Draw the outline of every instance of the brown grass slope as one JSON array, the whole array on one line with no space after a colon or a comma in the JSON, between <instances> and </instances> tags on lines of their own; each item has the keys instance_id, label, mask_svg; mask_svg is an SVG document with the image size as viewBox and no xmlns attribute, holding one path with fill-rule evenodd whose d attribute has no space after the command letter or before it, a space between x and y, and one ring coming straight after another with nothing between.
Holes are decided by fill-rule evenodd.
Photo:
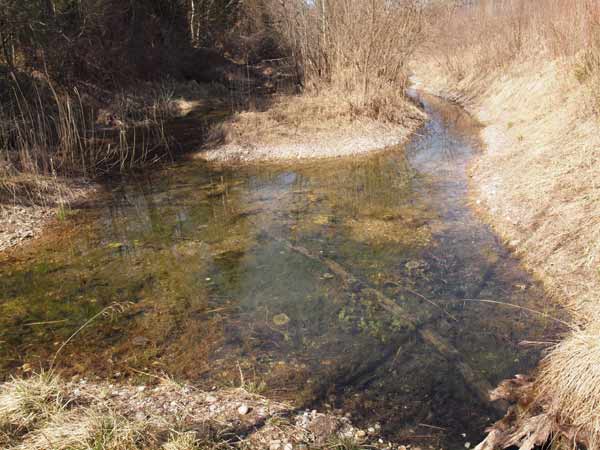
<instances>
[{"instance_id":1,"label":"brown grass slope","mask_svg":"<svg viewBox=\"0 0 600 450\"><path fill-rule=\"evenodd\" d=\"M488 440L484 449L515 443L526 449L553 436L569 447L577 440L591 449L600 448L600 302L600 120L598 116L600 77L600 9L596 2L506 0L502 2L483 2L467 8L440 8L433 15L432 46L415 65L416 78L421 86L464 103L485 125L482 136L488 148L471 169L477 198L484 207L490 221L532 271L542 278L553 295L567 304L573 316L573 333L550 350L541 367L540 375L530 387L537 401L526 403L519 430L505 428L502 437Z\"/></svg>"}]
</instances>

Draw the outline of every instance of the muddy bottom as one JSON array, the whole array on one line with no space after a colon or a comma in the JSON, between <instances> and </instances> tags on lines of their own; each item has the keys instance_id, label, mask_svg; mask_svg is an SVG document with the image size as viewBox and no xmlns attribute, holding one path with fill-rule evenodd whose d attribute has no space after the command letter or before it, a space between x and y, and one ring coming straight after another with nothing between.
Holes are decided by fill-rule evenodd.
<instances>
[{"instance_id":1,"label":"muddy bottom","mask_svg":"<svg viewBox=\"0 0 600 450\"><path fill-rule=\"evenodd\" d=\"M458 108L432 98L424 99L430 119L408 147L358 158L295 164L222 169L198 162L177 165L112 186L105 202L64 220L55 235L3 260L0 266L0 372L2 376L47 366L63 342L88 322L56 357L56 365L65 374L121 379L166 375L208 388L243 384L246 388L274 398L290 400L300 408L340 409L364 427L380 425L382 437L402 443L439 448L463 448L466 442L476 442L487 424L498 416L498 409L482 398L482 389L518 372L527 371L539 360L541 346L521 343L547 341L557 328L546 316L479 300L509 303L551 314L543 292L467 205L467 164L480 147L477 124Z\"/></svg>"}]
</instances>

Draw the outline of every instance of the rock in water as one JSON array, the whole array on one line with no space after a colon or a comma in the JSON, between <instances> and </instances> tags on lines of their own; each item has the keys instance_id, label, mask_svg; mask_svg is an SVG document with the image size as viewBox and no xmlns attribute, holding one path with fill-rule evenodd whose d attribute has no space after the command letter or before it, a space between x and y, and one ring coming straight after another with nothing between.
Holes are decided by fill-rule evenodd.
<instances>
[{"instance_id":1,"label":"rock in water","mask_svg":"<svg viewBox=\"0 0 600 450\"><path fill-rule=\"evenodd\" d=\"M286 314L282 313L274 316L272 320L275 325L279 326L283 326L287 325L290 321L289 317Z\"/></svg>"}]
</instances>

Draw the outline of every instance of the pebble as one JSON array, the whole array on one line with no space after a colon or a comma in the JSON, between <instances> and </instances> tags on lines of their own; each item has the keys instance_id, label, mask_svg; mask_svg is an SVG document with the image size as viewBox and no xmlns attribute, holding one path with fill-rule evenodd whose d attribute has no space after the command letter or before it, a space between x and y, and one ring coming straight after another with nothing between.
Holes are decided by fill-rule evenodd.
<instances>
[{"instance_id":1,"label":"pebble","mask_svg":"<svg viewBox=\"0 0 600 450\"><path fill-rule=\"evenodd\" d=\"M347 439L352 439L350 438L354 437L354 433L353 430L349 429L351 430L347 430L341 433L341 436Z\"/></svg>"},{"instance_id":2,"label":"pebble","mask_svg":"<svg viewBox=\"0 0 600 450\"><path fill-rule=\"evenodd\" d=\"M290 443L286 443L284 446L284 450L293 450L293 445Z\"/></svg>"},{"instance_id":3,"label":"pebble","mask_svg":"<svg viewBox=\"0 0 600 450\"><path fill-rule=\"evenodd\" d=\"M150 341L148 338L142 336L138 336L134 338L133 338L131 342L132 342L132 345L139 347L143 347L148 345Z\"/></svg>"},{"instance_id":4,"label":"pebble","mask_svg":"<svg viewBox=\"0 0 600 450\"><path fill-rule=\"evenodd\" d=\"M238 410L237 410L239 415L244 415L248 414L249 410L249 407L245 404L243 404L239 406Z\"/></svg>"},{"instance_id":5,"label":"pebble","mask_svg":"<svg viewBox=\"0 0 600 450\"><path fill-rule=\"evenodd\" d=\"M366 432L363 430L358 430L356 433L356 437L359 438L364 438L366 436Z\"/></svg>"},{"instance_id":6,"label":"pebble","mask_svg":"<svg viewBox=\"0 0 600 450\"><path fill-rule=\"evenodd\" d=\"M278 326L282 326L287 325L290 321L290 319L286 314L282 313L274 316L272 320L274 324Z\"/></svg>"}]
</instances>

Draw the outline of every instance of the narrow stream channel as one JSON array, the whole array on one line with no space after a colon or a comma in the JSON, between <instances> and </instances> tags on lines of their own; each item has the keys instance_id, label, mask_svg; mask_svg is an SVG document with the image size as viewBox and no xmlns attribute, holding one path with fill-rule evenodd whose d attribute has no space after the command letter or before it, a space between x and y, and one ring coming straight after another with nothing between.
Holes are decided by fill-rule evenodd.
<instances>
[{"instance_id":1,"label":"narrow stream channel","mask_svg":"<svg viewBox=\"0 0 600 450\"><path fill-rule=\"evenodd\" d=\"M551 320L518 309L474 301L478 299L506 302L545 312L551 307L543 292L467 204L469 161L481 149L477 124L459 108L435 98L422 97L430 118L408 147L356 158L223 169L196 162L179 164L114 185L103 202L60 223L55 234L0 261L0 376L21 372L24 364L44 368L60 344L87 320L109 305L119 303L84 329L65 349L56 362L65 375L149 381L140 372L164 374L208 388L238 384L242 373L246 387L278 399L290 400L302 408L335 409L351 415L354 422L365 427L380 424L382 436L400 443L450 449L477 442L485 428L499 413L480 396L480 388L532 368L540 357L540 346L519 343L545 341L557 331Z\"/></svg>"}]
</instances>

